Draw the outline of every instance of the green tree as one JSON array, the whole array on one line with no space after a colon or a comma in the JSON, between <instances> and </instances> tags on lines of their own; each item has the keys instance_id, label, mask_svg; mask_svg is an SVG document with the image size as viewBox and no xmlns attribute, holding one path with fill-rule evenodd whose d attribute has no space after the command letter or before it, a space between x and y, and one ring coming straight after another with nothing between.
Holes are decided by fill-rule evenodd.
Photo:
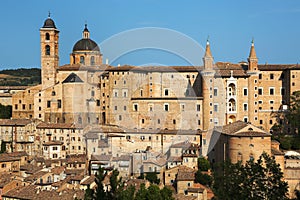
<instances>
[{"instance_id":1,"label":"green tree","mask_svg":"<svg viewBox=\"0 0 300 200\"><path fill-rule=\"evenodd\" d=\"M90 185L88 185L88 187L85 191L84 200L93 200L94 198L94 190L90 188Z\"/></svg>"},{"instance_id":2,"label":"green tree","mask_svg":"<svg viewBox=\"0 0 300 200\"><path fill-rule=\"evenodd\" d=\"M157 173L155 172L149 172L147 173L146 174L146 178L145 176L146 180L147 180L151 183L159 184L160 183L160 179L157 177Z\"/></svg>"},{"instance_id":3,"label":"green tree","mask_svg":"<svg viewBox=\"0 0 300 200\"><path fill-rule=\"evenodd\" d=\"M1 141L1 148L0 153L2 153L6 152L6 142L2 140Z\"/></svg>"},{"instance_id":4,"label":"green tree","mask_svg":"<svg viewBox=\"0 0 300 200\"><path fill-rule=\"evenodd\" d=\"M118 195L120 194L123 189L123 185L122 178L118 179L119 171L115 169L116 170L113 170L111 175L110 178L110 185L111 187L109 193L108 191L109 199L118 199Z\"/></svg>"},{"instance_id":5,"label":"green tree","mask_svg":"<svg viewBox=\"0 0 300 200\"><path fill-rule=\"evenodd\" d=\"M218 199L226 200L245 199L253 200L262 199L282 200L287 199L287 183L283 181L283 174L279 166L280 165L275 162L274 158L265 153L263 153L256 162L252 160L247 161L245 165L241 165L240 163L232 164L228 162L224 163L223 169L219 171L214 173L215 180L213 185L215 194Z\"/></svg>"},{"instance_id":6,"label":"green tree","mask_svg":"<svg viewBox=\"0 0 300 200\"><path fill-rule=\"evenodd\" d=\"M139 189L136 194L135 199L136 200L147 200L147 195L148 191L145 186L145 184L141 184L141 185Z\"/></svg>"},{"instance_id":7,"label":"green tree","mask_svg":"<svg viewBox=\"0 0 300 200\"><path fill-rule=\"evenodd\" d=\"M172 191L169 187L165 186L160 192L161 196L163 200L174 200L173 195L172 197L173 193Z\"/></svg>"},{"instance_id":8,"label":"green tree","mask_svg":"<svg viewBox=\"0 0 300 200\"><path fill-rule=\"evenodd\" d=\"M10 119L12 116L12 106L10 105L5 106L5 105L0 104L0 118L3 119Z\"/></svg>"},{"instance_id":9,"label":"green tree","mask_svg":"<svg viewBox=\"0 0 300 200\"><path fill-rule=\"evenodd\" d=\"M133 200L134 198L135 191L135 187L134 186L130 186L124 190L120 191L119 195L118 196L118 200Z\"/></svg>"},{"instance_id":10,"label":"green tree","mask_svg":"<svg viewBox=\"0 0 300 200\"><path fill-rule=\"evenodd\" d=\"M151 184L148 188L147 197L146 195L147 199L148 200L163 200L161 195L160 190L158 186L159 185Z\"/></svg>"},{"instance_id":11,"label":"green tree","mask_svg":"<svg viewBox=\"0 0 300 200\"><path fill-rule=\"evenodd\" d=\"M209 161L203 157L199 157L198 160L198 169L201 171L207 171L211 168L210 165Z\"/></svg>"},{"instance_id":12,"label":"green tree","mask_svg":"<svg viewBox=\"0 0 300 200\"><path fill-rule=\"evenodd\" d=\"M200 170L198 170L195 175L195 182L197 183L201 183L199 184L205 185L209 187L211 186L213 180L211 176L207 174L202 173Z\"/></svg>"},{"instance_id":13,"label":"green tree","mask_svg":"<svg viewBox=\"0 0 300 200\"><path fill-rule=\"evenodd\" d=\"M98 172L95 179L96 185L97 185L95 195L95 199L98 200L107 200L109 199L108 196L107 192L105 192L104 187L102 183L102 182L104 179L106 175L106 173L104 173L104 169L101 167L99 167Z\"/></svg>"}]
</instances>

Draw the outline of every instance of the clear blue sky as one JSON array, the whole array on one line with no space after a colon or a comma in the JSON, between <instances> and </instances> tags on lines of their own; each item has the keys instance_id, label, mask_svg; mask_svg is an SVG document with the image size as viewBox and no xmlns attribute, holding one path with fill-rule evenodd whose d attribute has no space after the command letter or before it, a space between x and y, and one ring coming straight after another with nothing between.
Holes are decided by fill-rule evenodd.
<instances>
[{"instance_id":1,"label":"clear blue sky","mask_svg":"<svg viewBox=\"0 0 300 200\"><path fill-rule=\"evenodd\" d=\"M299 24L300 18L300 1L294 0L278 0L226 1L209 1L191 0L187 1L167 0L91 0L87 1L79 0L68 1L64 0L32 0L28 1L12 0L1 1L0 13L1 21L0 42L1 46L0 61L0 68L35 67L40 67L39 29L47 17L49 9L60 33L60 65L69 63L69 56L76 41L80 39L85 21L87 21L91 34L91 38L99 44L108 38L121 32L136 28L151 27L157 27L171 29L184 34L196 41L203 46L209 34L212 51L215 61L239 62L247 59L252 38L254 36L257 55L260 63L300 63L300 28ZM114 63L137 65L148 63L158 63L168 65L185 65L185 61L162 51L155 51L147 50L143 52L125 54ZM104 58L106 58L104 48L103 50ZM199 54L200 60L202 55Z\"/></svg>"}]
</instances>

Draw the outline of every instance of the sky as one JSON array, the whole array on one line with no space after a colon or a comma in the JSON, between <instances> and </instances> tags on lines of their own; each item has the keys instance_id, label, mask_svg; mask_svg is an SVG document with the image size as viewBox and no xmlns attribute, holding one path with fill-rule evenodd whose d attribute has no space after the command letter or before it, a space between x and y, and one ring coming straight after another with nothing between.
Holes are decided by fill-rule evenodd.
<instances>
[{"instance_id":1,"label":"sky","mask_svg":"<svg viewBox=\"0 0 300 200\"><path fill-rule=\"evenodd\" d=\"M300 28L299 24L300 18L300 0L266 0L236 1L232 0L222 1L213 0L209 1L193 0L184 1L174 0L91 0L87 1L79 0L32 0L28 1L12 0L1 1L0 13L1 21L0 42L1 46L0 61L0 69L27 67L40 67L40 45L39 30L48 16L49 11L60 32L59 49L60 65L69 64L69 56L75 43L82 38L82 33L85 23L87 23L92 39L99 44L104 61L114 65L197 65L202 63L203 50L208 36L215 62L222 61L235 63L247 60L249 53L252 38L254 38L257 56L261 64L267 63L278 64L290 64L300 62Z\"/></svg>"}]
</instances>

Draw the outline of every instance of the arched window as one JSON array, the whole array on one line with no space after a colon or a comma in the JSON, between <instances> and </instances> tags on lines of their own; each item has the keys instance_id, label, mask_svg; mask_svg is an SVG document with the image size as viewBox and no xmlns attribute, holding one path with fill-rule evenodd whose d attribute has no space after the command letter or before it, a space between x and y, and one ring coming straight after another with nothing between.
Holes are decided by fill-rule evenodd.
<instances>
[{"instance_id":1,"label":"arched window","mask_svg":"<svg viewBox=\"0 0 300 200\"><path fill-rule=\"evenodd\" d=\"M231 83L232 84L229 84L228 88L228 92L229 96L235 96L236 94L236 89L235 84Z\"/></svg>"},{"instance_id":2,"label":"arched window","mask_svg":"<svg viewBox=\"0 0 300 200\"><path fill-rule=\"evenodd\" d=\"M47 45L45 47L45 55L50 55L50 47L51 46Z\"/></svg>"},{"instance_id":3,"label":"arched window","mask_svg":"<svg viewBox=\"0 0 300 200\"><path fill-rule=\"evenodd\" d=\"M236 103L234 99L230 99L228 103L229 111L230 112L235 112L236 110Z\"/></svg>"},{"instance_id":4,"label":"arched window","mask_svg":"<svg viewBox=\"0 0 300 200\"><path fill-rule=\"evenodd\" d=\"M238 152L237 159L237 161L242 161L242 153L240 152Z\"/></svg>"},{"instance_id":5,"label":"arched window","mask_svg":"<svg viewBox=\"0 0 300 200\"><path fill-rule=\"evenodd\" d=\"M91 96L94 97L95 95L95 91L93 89L91 92Z\"/></svg>"},{"instance_id":6,"label":"arched window","mask_svg":"<svg viewBox=\"0 0 300 200\"><path fill-rule=\"evenodd\" d=\"M45 38L45 40L50 40L50 34L48 33L46 33Z\"/></svg>"},{"instance_id":7,"label":"arched window","mask_svg":"<svg viewBox=\"0 0 300 200\"><path fill-rule=\"evenodd\" d=\"M80 64L85 64L85 60L84 56L80 56Z\"/></svg>"},{"instance_id":8,"label":"arched window","mask_svg":"<svg viewBox=\"0 0 300 200\"><path fill-rule=\"evenodd\" d=\"M95 57L93 56L92 55L90 61L91 65L95 65Z\"/></svg>"},{"instance_id":9,"label":"arched window","mask_svg":"<svg viewBox=\"0 0 300 200\"><path fill-rule=\"evenodd\" d=\"M79 115L78 119L78 123L81 124L82 124L82 119Z\"/></svg>"}]
</instances>

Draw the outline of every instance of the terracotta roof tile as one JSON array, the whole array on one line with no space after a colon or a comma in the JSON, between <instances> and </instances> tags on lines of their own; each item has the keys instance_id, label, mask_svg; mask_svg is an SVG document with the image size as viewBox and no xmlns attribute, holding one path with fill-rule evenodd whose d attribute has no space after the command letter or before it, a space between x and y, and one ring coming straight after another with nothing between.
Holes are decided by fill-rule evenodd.
<instances>
[{"instance_id":1,"label":"terracotta roof tile","mask_svg":"<svg viewBox=\"0 0 300 200\"><path fill-rule=\"evenodd\" d=\"M42 145L45 146L50 146L57 145L61 145L64 143L60 141L49 141L47 142L46 142Z\"/></svg>"},{"instance_id":2,"label":"terracotta roof tile","mask_svg":"<svg viewBox=\"0 0 300 200\"><path fill-rule=\"evenodd\" d=\"M110 161L112 159L112 155L91 155L91 161Z\"/></svg>"},{"instance_id":3,"label":"terracotta roof tile","mask_svg":"<svg viewBox=\"0 0 300 200\"><path fill-rule=\"evenodd\" d=\"M0 119L0 126L24 126L33 122L32 120L28 119Z\"/></svg>"},{"instance_id":4,"label":"terracotta roof tile","mask_svg":"<svg viewBox=\"0 0 300 200\"><path fill-rule=\"evenodd\" d=\"M37 125L37 129L83 129L83 126L81 124L67 123L48 123L42 122L44 123L41 123Z\"/></svg>"}]
</instances>

